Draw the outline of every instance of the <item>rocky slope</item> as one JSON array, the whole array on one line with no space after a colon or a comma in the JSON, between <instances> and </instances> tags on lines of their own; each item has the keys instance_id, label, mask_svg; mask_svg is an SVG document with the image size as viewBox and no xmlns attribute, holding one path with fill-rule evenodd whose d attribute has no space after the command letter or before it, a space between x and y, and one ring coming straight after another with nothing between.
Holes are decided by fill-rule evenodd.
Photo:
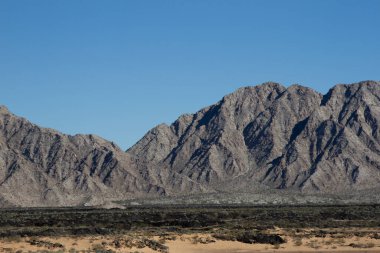
<instances>
[{"instance_id":1,"label":"rocky slope","mask_svg":"<svg viewBox=\"0 0 380 253\"><path fill-rule=\"evenodd\" d=\"M23 118L18 117L9 112L6 107L0 107L0 205L5 206L13 205L28 206L65 206L83 204L95 204L100 203L107 199L121 199L148 193L155 195L163 193L163 189L150 183L139 174L129 156L112 143L93 135L82 135L68 136L51 129L42 128L35 125Z\"/></svg>"},{"instance_id":2,"label":"rocky slope","mask_svg":"<svg viewBox=\"0 0 380 253\"><path fill-rule=\"evenodd\" d=\"M112 143L93 135L65 135L51 129L42 128L12 114L4 107L0 107L0 206L63 206L101 203L105 201L151 196L170 196L196 193L247 192L264 194L268 190L279 189L290 192L299 191L306 193L336 193L341 194L378 188L380 181L380 140L378 124L380 117L380 82L367 81L349 85L336 85L325 96L305 87L294 85L287 88L275 83L266 83L258 86L242 88L224 97L221 101L194 114L183 115L170 126L163 124L152 129L137 143L125 152Z\"/></svg>"},{"instance_id":3,"label":"rocky slope","mask_svg":"<svg viewBox=\"0 0 380 253\"><path fill-rule=\"evenodd\" d=\"M371 81L348 85L336 85L324 96L311 89L297 85L286 88L276 83L266 83L259 86L242 88L231 94L224 97L221 101L194 114L182 116L170 126L160 125L149 132L135 145L126 152L138 160L139 169L149 177L151 181L166 186L167 192L173 194L180 192L253 191L264 188L293 189L308 192L343 192L367 189L378 186L380 182L380 149L378 121L380 117L380 83Z\"/></svg>"}]
</instances>

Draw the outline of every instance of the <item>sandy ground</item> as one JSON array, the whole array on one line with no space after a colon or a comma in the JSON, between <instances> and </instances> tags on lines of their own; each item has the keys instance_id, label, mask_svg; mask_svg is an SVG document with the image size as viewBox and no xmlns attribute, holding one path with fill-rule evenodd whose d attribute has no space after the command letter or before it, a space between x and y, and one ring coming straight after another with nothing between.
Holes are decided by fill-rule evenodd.
<instances>
[{"instance_id":1,"label":"sandy ground","mask_svg":"<svg viewBox=\"0 0 380 253\"><path fill-rule=\"evenodd\" d=\"M149 253L161 252L147 247L127 247L124 245L121 247L115 247L115 240L123 241L127 239L131 241L139 241L143 238L158 242L168 247L168 252L173 253L239 253L260 252L264 253L275 252L289 253L302 252L338 252L342 253L363 252L380 253L380 239L356 236L342 237L339 238L327 236L323 238L306 236L303 237L291 235L287 235L284 231L282 237L286 239L286 243L275 246L268 244L247 244L235 241L224 241L215 239L209 234L189 234L183 235L173 234L164 237L154 236L129 235L111 236L64 237L45 237L23 238L0 238L0 252L18 253L25 252L34 252L48 250L51 252L93 252L97 249L110 249L116 252ZM31 245L32 240L43 242L42 245ZM64 247L52 246L56 242ZM352 245L353 244L362 248L357 248Z\"/></svg>"},{"instance_id":2,"label":"sandy ground","mask_svg":"<svg viewBox=\"0 0 380 253\"><path fill-rule=\"evenodd\" d=\"M206 244L194 244L184 241L178 240L169 242L165 245L169 246L170 252L192 253L196 252L213 253L227 253L260 252L266 253L273 252L314 252L341 252L345 251L352 252L380 252L380 246L379 242L372 249L364 249L352 248L349 244L354 242L357 243L364 243L364 244L374 241L369 238L359 238L361 239L353 238L345 241L344 245L339 245L335 244L325 245L326 240L319 240L316 238L312 238L304 240L303 244L295 247L294 242L291 238L287 238L287 243L281 244L279 248L268 244L249 244L233 241L222 241L218 240L214 243Z\"/></svg>"}]
</instances>

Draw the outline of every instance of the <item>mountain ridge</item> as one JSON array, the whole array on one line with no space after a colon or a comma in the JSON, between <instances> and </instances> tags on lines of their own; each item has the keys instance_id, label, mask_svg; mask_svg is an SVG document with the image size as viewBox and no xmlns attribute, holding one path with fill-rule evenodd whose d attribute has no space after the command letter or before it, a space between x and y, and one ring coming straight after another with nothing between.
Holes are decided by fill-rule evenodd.
<instances>
[{"instance_id":1,"label":"mountain ridge","mask_svg":"<svg viewBox=\"0 0 380 253\"><path fill-rule=\"evenodd\" d=\"M165 138L176 134L176 129L186 129L180 138L176 137L167 142L175 143L178 138L178 145L174 148L169 148L170 152L162 153L157 157L165 157L164 161L155 161L155 163L164 162L166 167L180 167L178 171L183 174L185 168L198 155L185 157L178 151L195 149L204 155L209 150L215 148L215 140L223 136L224 129L220 126L230 125L230 135L225 138L228 145L238 146L251 145L251 149L257 146L273 149L264 142L272 138L272 142L282 143L285 139L290 141L288 145L282 145L289 148L287 154L277 151L277 155L273 154L270 160L273 163L279 163L271 168L265 168L260 176L262 177L270 171L276 172L276 166L289 162L295 154L291 145L294 140L304 129L296 129L303 128L310 130L312 123L323 122L318 131L322 131L326 128L332 127L326 134L334 130L334 128L340 126L340 122L328 121L330 117L337 117L339 121L343 120L342 113L347 108L333 109L338 105L331 105L337 99L344 100L344 96L348 96L363 87L377 87L378 82L365 81L360 83L351 85L338 85L332 88L327 94L323 95L309 88L298 85L294 85L287 88L278 84L272 83L251 87L244 87L226 96L214 105L205 108L192 115L186 115L187 121L181 121L181 117L170 126L162 126L151 131L157 131L154 136L149 136L150 132L142 138L142 142L150 138L156 138L156 142L164 142L158 139L163 128L167 132L172 129L170 134L165 134ZM252 151L249 157L241 157L230 162L238 164L232 168L237 169L245 167L238 163L244 161L246 167L252 166L252 160L262 165L264 160L268 159L266 150L259 150ZM189 138L194 134L190 131L196 131L198 135L203 133L206 126L211 134L207 137L211 144L206 151L204 144L200 144L204 138ZM140 147L139 142L127 151L142 157L148 153L141 151L136 151ZM231 143L231 140L237 140L243 136L234 130L240 130L245 127L245 138L237 144ZM264 123L271 124L276 130L276 135L267 132L263 127ZM252 92L259 98L258 103L248 109L243 107L252 104ZM197 178L203 169L198 167L194 171L194 166L189 170L188 175L193 176L195 171ZM304 182L298 184L305 188L316 188L315 182ZM236 116L226 105L234 105L233 109L243 108ZM296 119L290 127L286 125L289 116ZM285 110L286 114L279 114L273 119L271 115ZM276 181L281 175L275 173L274 177L268 179ZM315 165L310 164L310 175L314 174L313 170ZM287 187L283 181L275 187ZM314 136L314 142L323 142ZM176 156L180 156L178 164L176 162ZM314 155L312 159L317 159L319 155ZM216 124L207 124L214 120ZM236 153L246 153L246 149L242 151ZM157 147L151 144L148 148ZM283 173L286 173L286 169L282 169ZM213 117L219 112L218 117ZM341 112L340 116L335 112ZM231 120L225 122L226 118ZM189 124L194 126L189 128ZM249 160L251 164L247 165Z\"/></svg>"},{"instance_id":2,"label":"mountain ridge","mask_svg":"<svg viewBox=\"0 0 380 253\"><path fill-rule=\"evenodd\" d=\"M276 189L283 191L299 191L305 193L343 193L374 188L380 183L380 138L378 124L380 117L380 83L375 81L364 81L349 85L342 84L334 86L324 95L312 89L297 84L287 87L271 82L256 86L243 87L225 96L219 101L192 114L183 114L172 125L161 124L151 129L134 145L124 152L115 144L95 135L65 135L53 129L39 127L23 118L14 115L4 106L0 106L0 206L51 206L96 205L108 201L138 198L224 192L254 192Z\"/></svg>"}]
</instances>

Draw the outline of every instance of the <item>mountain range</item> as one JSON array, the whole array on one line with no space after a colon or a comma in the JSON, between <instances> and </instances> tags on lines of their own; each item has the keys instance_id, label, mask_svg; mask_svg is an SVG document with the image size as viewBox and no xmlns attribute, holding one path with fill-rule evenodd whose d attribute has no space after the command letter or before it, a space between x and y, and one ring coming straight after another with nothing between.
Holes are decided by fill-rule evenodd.
<instances>
[{"instance_id":1,"label":"mountain range","mask_svg":"<svg viewBox=\"0 0 380 253\"><path fill-rule=\"evenodd\" d=\"M220 101L193 114L184 114L170 125L162 124L155 127L127 151L123 151L115 144L94 135L66 135L52 129L42 128L12 113L4 106L0 106L0 206L62 206L97 205L110 201L163 196L170 197L203 194L251 194L275 190L291 194L296 191L305 194L341 194L372 190L377 192L380 181L380 131L378 124L380 117L380 83L374 80L347 85L336 85L323 95L312 89L298 85L286 87L276 83L269 82L261 85L241 88L223 97Z\"/></svg>"}]
</instances>

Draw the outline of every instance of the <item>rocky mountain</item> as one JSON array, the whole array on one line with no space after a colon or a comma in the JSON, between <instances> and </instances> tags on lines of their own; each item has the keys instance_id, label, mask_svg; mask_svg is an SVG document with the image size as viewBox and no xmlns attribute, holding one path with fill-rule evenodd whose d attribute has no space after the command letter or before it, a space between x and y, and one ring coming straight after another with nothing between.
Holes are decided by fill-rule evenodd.
<instances>
[{"instance_id":1,"label":"rocky mountain","mask_svg":"<svg viewBox=\"0 0 380 253\"><path fill-rule=\"evenodd\" d=\"M366 81L349 85L337 85L324 95L306 87L294 85L287 88L277 83L266 83L258 86L241 88L216 103L193 114L183 115L171 125L162 124L152 129L137 143L125 152L112 143L93 135L65 135L54 130L39 127L22 118L15 116L4 107L0 107L0 206L63 206L101 203L105 201L127 199L150 196L174 196L199 193L207 194L222 193L261 193L279 188L281 192L322 193L344 194L357 191L363 192L378 187L380 180L380 140L378 124L380 117L380 82Z\"/></svg>"},{"instance_id":2,"label":"rocky mountain","mask_svg":"<svg viewBox=\"0 0 380 253\"><path fill-rule=\"evenodd\" d=\"M28 206L69 206L81 204L96 204L111 199L121 199L139 196L143 193L145 195L150 193L154 195L163 193L163 189L150 183L140 175L128 154L112 143L93 135L77 135L73 136L65 135L54 130L39 127L23 118L18 117L9 112L3 105L0 109L0 205L5 206L13 205Z\"/></svg>"},{"instance_id":3,"label":"rocky mountain","mask_svg":"<svg viewBox=\"0 0 380 253\"><path fill-rule=\"evenodd\" d=\"M336 85L325 96L311 89L298 85L293 85L287 88L275 83L267 83L258 86L242 88L224 97L221 101L194 114L182 116L170 126L160 125L150 131L135 145L126 152L136 159L140 171L153 182L165 186L168 195L184 192L219 192L257 191L259 189L292 189L307 192L323 192L336 193L366 189L377 187L380 182L380 144L378 122L380 118L380 82L367 81L350 85Z\"/></svg>"}]
</instances>

